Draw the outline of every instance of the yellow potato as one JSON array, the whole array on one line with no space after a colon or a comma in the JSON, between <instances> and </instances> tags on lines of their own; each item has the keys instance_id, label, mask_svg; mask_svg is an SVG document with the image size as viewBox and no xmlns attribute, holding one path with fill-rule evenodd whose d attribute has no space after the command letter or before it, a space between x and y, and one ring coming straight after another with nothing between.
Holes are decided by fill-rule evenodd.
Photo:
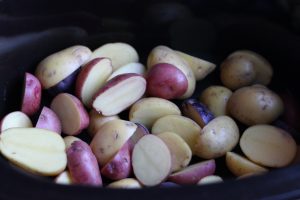
<instances>
[{"instance_id":1,"label":"yellow potato","mask_svg":"<svg viewBox=\"0 0 300 200\"><path fill-rule=\"evenodd\" d=\"M282 129L269 125L256 125L252 126L245 130L240 140L240 146L243 152L248 158L254 162L264 166L271 167L282 167L286 166L292 162L296 154L297 146L295 141L290 134Z\"/></svg>"},{"instance_id":2,"label":"yellow potato","mask_svg":"<svg viewBox=\"0 0 300 200\"><path fill-rule=\"evenodd\" d=\"M208 108L214 115L215 116L227 115L228 114L227 109L227 103L229 99L232 94L231 90L228 89L228 88L221 86L210 86L204 90L201 94L200 98L200 102L201 102L207 106Z\"/></svg>"},{"instance_id":3,"label":"yellow potato","mask_svg":"<svg viewBox=\"0 0 300 200\"><path fill-rule=\"evenodd\" d=\"M104 124L98 131L92 140L90 145L92 149L92 150L96 157L101 167L102 167L110 161L113 157L121 148L128 140L133 134L137 128L137 127L138 126L131 122L123 120L117 119L115 119Z\"/></svg>"},{"instance_id":4,"label":"yellow potato","mask_svg":"<svg viewBox=\"0 0 300 200\"><path fill-rule=\"evenodd\" d=\"M129 63L135 62L139 62L139 57L137 51L130 45L126 43L118 42L114 43L108 43L101 46L92 52L91 59L99 57L107 57L111 59L113 68L113 71L115 71L119 68Z\"/></svg>"},{"instance_id":5,"label":"yellow potato","mask_svg":"<svg viewBox=\"0 0 300 200\"><path fill-rule=\"evenodd\" d=\"M196 155L202 158L208 159L220 157L226 154L226 152L231 151L235 147L239 140L239 130L234 120L227 116L219 116L208 123L201 131L197 139L195 147L195 155Z\"/></svg>"},{"instance_id":6,"label":"yellow potato","mask_svg":"<svg viewBox=\"0 0 300 200\"><path fill-rule=\"evenodd\" d=\"M145 98L141 99L135 103L134 103L130 109L129 116L129 120L133 122L137 122L142 124L148 128L151 128L155 121L160 118L167 115L181 115L181 112L177 105L170 101L160 98L152 97L148 97L150 98Z\"/></svg>"},{"instance_id":7,"label":"yellow potato","mask_svg":"<svg viewBox=\"0 0 300 200\"><path fill-rule=\"evenodd\" d=\"M188 65L192 70L194 74L196 81L202 80L203 79L216 68L216 65L212 63L202 59L189 55L180 51L175 51L175 53L188 63Z\"/></svg>"},{"instance_id":8,"label":"yellow potato","mask_svg":"<svg viewBox=\"0 0 300 200\"><path fill-rule=\"evenodd\" d=\"M149 69L156 64L161 63L168 63L173 65L183 72L183 73L186 77L188 81L188 88L184 95L179 98L184 99L190 97L194 92L196 84L196 80L194 74L192 70L188 65L188 63L184 60L174 51L168 47L166 46L158 46L153 49L152 50L149 55L147 61L147 68Z\"/></svg>"},{"instance_id":9,"label":"yellow potato","mask_svg":"<svg viewBox=\"0 0 300 200\"><path fill-rule=\"evenodd\" d=\"M256 164L244 157L237 154L233 152L227 152L226 155L226 164L228 168L234 175L238 176L242 176L248 174L261 173L266 172L269 170L265 168Z\"/></svg>"},{"instance_id":10,"label":"yellow potato","mask_svg":"<svg viewBox=\"0 0 300 200\"><path fill-rule=\"evenodd\" d=\"M126 179L119 180L111 183L107 185L107 188L113 188L130 189L135 189L142 188L142 186L136 179L132 178L124 178Z\"/></svg>"},{"instance_id":11,"label":"yellow potato","mask_svg":"<svg viewBox=\"0 0 300 200\"><path fill-rule=\"evenodd\" d=\"M172 164L171 171L173 172L178 171L184 168L190 163L192 155L192 152L190 148L184 140L179 136L175 133L171 132L164 132L157 135L159 138L163 140L169 149L171 154L171 158Z\"/></svg>"},{"instance_id":12,"label":"yellow potato","mask_svg":"<svg viewBox=\"0 0 300 200\"><path fill-rule=\"evenodd\" d=\"M198 136L200 133L201 129L199 125L195 122L189 118L179 115L167 115L156 120L152 127L152 131L151 129L152 134L157 134L169 131L174 133L180 136L189 146L193 153L194 147L196 143Z\"/></svg>"},{"instance_id":13,"label":"yellow potato","mask_svg":"<svg viewBox=\"0 0 300 200\"><path fill-rule=\"evenodd\" d=\"M87 62L91 55L90 49L84 46L77 45L65 49L51 55L47 57L39 63L36 69L35 74L41 83L44 89L47 89L55 85L70 75L79 68L79 67Z\"/></svg>"},{"instance_id":14,"label":"yellow potato","mask_svg":"<svg viewBox=\"0 0 300 200\"><path fill-rule=\"evenodd\" d=\"M249 86L241 88L237 90L233 93L229 99L227 104L227 108L231 116L232 116L241 122L247 125L266 124L270 123L279 117L283 113L284 107L283 103L281 99L277 94L265 87L256 85L254 86Z\"/></svg>"},{"instance_id":15,"label":"yellow potato","mask_svg":"<svg viewBox=\"0 0 300 200\"><path fill-rule=\"evenodd\" d=\"M208 176L207 176L199 180L199 182L197 184L199 185L210 184L223 182L223 180L220 176L214 175L210 175Z\"/></svg>"},{"instance_id":16,"label":"yellow potato","mask_svg":"<svg viewBox=\"0 0 300 200\"><path fill-rule=\"evenodd\" d=\"M1 133L0 138L0 150L3 156L13 163L17 165L23 169L36 174L46 176L54 176L59 174L66 169L67 162L67 158L65 150L65 145L64 141L60 135L54 132L45 129L33 128L10 128Z\"/></svg>"},{"instance_id":17,"label":"yellow potato","mask_svg":"<svg viewBox=\"0 0 300 200\"><path fill-rule=\"evenodd\" d=\"M73 183L71 176L69 172L70 171L65 171L63 172L56 177L54 181L56 182L54 183L60 184L69 185Z\"/></svg>"}]
</instances>

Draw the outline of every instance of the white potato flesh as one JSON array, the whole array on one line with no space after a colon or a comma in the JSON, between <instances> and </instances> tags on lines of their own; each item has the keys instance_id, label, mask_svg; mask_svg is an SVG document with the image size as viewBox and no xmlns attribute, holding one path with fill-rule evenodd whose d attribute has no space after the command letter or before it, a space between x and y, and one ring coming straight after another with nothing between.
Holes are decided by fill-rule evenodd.
<instances>
[{"instance_id":1,"label":"white potato flesh","mask_svg":"<svg viewBox=\"0 0 300 200\"><path fill-rule=\"evenodd\" d=\"M201 128L198 124L191 119L180 115L168 115L163 117L162 117L155 121L155 123L153 124L151 132L156 135L160 133L166 132L169 131L174 133L180 136L189 146L192 151L193 152L199 133L200 135Z\"/></svg>"},{"instance_id":2,"label":"white potato flesh","mask_svg":"<svg viewBox=\"0 0 300 200\"><path fill-rule=\"evenodd\" d=\"M170 151L172 159L172 165L171 172L179 171L180 170L184 168L190 163L192 156L192 152L190 148L184 140L179 136L175 133L171 132L164 132L162 133L157 135L159 138L163 140L168 147Z\"/></svg>"},{"instance_id":3,"label":"white potato flesh","mask_svg":"<svg viewBox=\"0 0 300 200\"><path fill-rule=\"evenodd\" d=\"M129 116L129 120L135 122L140 123L147 127L147 128L151 128L155 121L160 118L167 115L181 115L181 112L177 105L170 101L160 98L152 97L148 97L150 98L145 98L141 99L135 103L134 103L130 109Z\"/></svg>"},{"instance_id":4,"label":"white potato flesh","mask_svg":"<svg viewBox=\"0 0 300 200\"><path fill-rule=\"evenodd\" d=\"M140 63L130 63L128 64L127 64L121 67L112 73L107 80L107 81L113 78L118 75L128 73L136 73L142 75L144 75L146 70L144 65Z\"/></svg>"},{"instance_id":5,"label":"white potato flesh","mask_svg":"<svg viewBox=\"0 0 300 200\"><path fill-rule=\"evenodd\" d=\"M223 182L223 180L220 176L214 175L210 175L208 176L207 176L199 180L199 182L197 184L199 185L210 184Z\"/></svg>"},{"instance_id":6,"label":"white potato flesh","mask_svg":"<svg viewBox=\"0 0 300 200\"><path fill-rule=\"evenodd\" d=\"M69 171L65 171L63 172L56 177L54 181L56 182L54 183L68 185L72 184L72 179L70 174Z\"/></svg>"},{"instance_id":7,"label":"white potato flesh","mask_svg":"<svg viewBox=\"0 0 300 200\"><path fill-rule=\"evenodd\" d=\"M110 58L112 62L113 70L114 71L123 66L129 63L135 62L139 62L139 57L137 51L130 45L125 43L117 42L115 43L108 43L101 46L92 52L91 59L98 57L106 57Z\"/></svg>"},{"instance_id":8,"label":"white potato flesh","mask_svg":"<svg viewBox=\"0 0 300 200\"><path fill-rule=\"evenodd\" d=\"M173 65L177 68L182 71L182 72L186 77L188 81L188 88L184 95L179 98L184 99L191 97L195 90L196 85L196 81L195 76L191 68L189 67L187 62L179 56L176 52L169 48L170 47L160 45L152 49L152 50L148 56L147 61L147 66L148 70L155 65L161 63L168 63Z\"/></svg>"},{"instance_id":9,"label":"white potato flesh","mask_svg":"<svg viewBox=\"0 0 300 200\"><path fill-rule=\"evenodd\" d=\"M233 152L227 152L226 155L226 164L228 168L233 174L237 176L242 176L251 173L261 173L266 172L269 170L251 161L244 157Z\"/></svg>"},{"instance_id":10,"label":"white potato flesh","mask_svg":"<svg viewBox=\"0 0 300 200\"><path fill-rule=\"evenodd\" d=\"M115 119L104 124L99 130L94 137L90 145L92 149L92 150L96 157L101 167L102 167L109 162L134 133L136 131L137 127L138 126L133 123L128 121L117 119Z\"/></svg>"},{"instance_id":11,"label":"white potato flesh","mask_svg":"<svg viewBox=\"0 0 300 200\"><path fill-rule=\"evenodd\" d=\"M29 117L24 113L20 111L15 111L10 113L5 116L4 117L1 122L1 132L2 132L7 129L11 128L24 127L31 127L33 126L31 121Z\"/></svg>"},{"instance_id":12,"label":"white potato flesh","mask_svg":"<svg viewBox=\"0 0 300 200\"><path fill-rule=\"evenodd\" d=\"M143 185L148 186L154 186L159 184L167 178L171 171L171 154L167 146L159 137L150 134L143 137L138 141L133 150L132 156L132 160L133 170L136 177Z\"/></svg>"},{"instance_id":13,"label":"white potato flesh","mask_svg":"<svg viewBox=\"0 0 300 200\"><path fill-rule=\"evenodd\" d=\"M0 138L0 150L3 156L13 163L30 172L41 175L48 176L53 176L58 174L65 170L67 163L67 159L65 151L65 145L64 141L60 135L54 132L45 129L33 128L11 128L1 133Z\"/></svg>"},{"instance_id":14,"label":"white potato flesh","mask_svg":"<svg viewBox=\"0 0 300 200\"><path fill-rule=\"evenodd\" d=\"M254 162L264 166L271 167L282 167L286 166L292 162L296 154L297 146L295 141L290 134L282 129L269 125L257 125L247 128L240 139L240 146L243 152L248 158Z\"/></svg>"},{"instance_id":15,"label":"white potato flesh","mask_svg":"<svg viewBox=\"0 0 300 200\"><path fill-rule=\"evenodd\" d=\"M131 189L135 189L142 188L142 186L136 179L132 178L127 178L117 181L111 183L107 185L107 188L114 188Z\"/></svg>"}]
</instances>

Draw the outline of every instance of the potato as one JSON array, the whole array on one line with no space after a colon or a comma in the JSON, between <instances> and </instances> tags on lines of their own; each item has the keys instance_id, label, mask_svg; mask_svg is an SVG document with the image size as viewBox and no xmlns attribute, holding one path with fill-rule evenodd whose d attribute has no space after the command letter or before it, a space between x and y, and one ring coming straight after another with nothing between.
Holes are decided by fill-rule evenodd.
<instances>
[{"instance_id":1,"label":"potato","mask_svg":"<svg viewBox=\"0 0 300 200\"><path fill-rule=\"evenodd\" d=\"M130 147L128 142L126 142L121 148L114 156L114 157L103 166L101 170L101 174L106 177L112 180L120 180L126 178L130 175L131 171L131 156Z\"/></svg>"},{"instance_id":2,"label":"potato","mask_svg":"<svg viewBox=\"0 0 300 200\"><path fill-rule=\"evenodd\" d=\"M67 154L68 168L72 177L73 182L76 184L90 185L101 186L102 184L102 180L97 160L90 147L88 144L81 140L79 140L71 143L71 145L66 151Z\"/></svg>"},{"instance_id":3,"label":"potato","mask_svg":"<svg viewBox=\"0 0 300 200\"><path fill-rule=\"evenodd\" d=\"M68 135L78 135L83 129L87 128L87 127L89 123L89 118L88 114L83 105L78 98L70 94L66 93L61 93L55 97L52 101L50 107L57 115L61 121L63 134L64 133Z\"/></svg>"},{"instance_id":4,"label":"potato","mask_svg":"<svg viewBox=\"0 0 300 200\"><path fill-rule=\"evenodd\" d=\"M139 62L139 58L138 54L134 48L130 45L125 43L118 42L114 43L108 43L101 46L92 52L91 59L93 59L97 57L106 57L111 59L113 68L113 71L115 71L119 68L129 63L135 62Z\"/></svg>"},{"instance_id":5,"label":"potato","mask_svg":"<svg viewBox=\"0 0 300 200\"><path fill-rule=\"evenodd\" d=\"M226 60L222 62L220 69L220 77L223 84L223 85L232 90L235 90L239 88L253 84L255 80L256 74L254 67L254 63L250 60L246 58L242 57L231 57L229 56Z\"/></svg>"},{"instance_id":6,"label":"potato","mask_svg":"<svg viewBox=\"0 0 300 200\"><path fill-rule=\"evenodd\" d=\"M267 85L270 83L273 75L273 70L271 64L262 56L257 53L254 52L249 50L238 50L231 54L232 57L244 57L250 60L253 64L256 76L254 83L258 84Z\"/></svg>"},{"instance_id":7,"label":"potato","mask_svg":"<svg viewBox=\"0 0 300 200\"><path fill-rule=\"evenodd\" d=\"M143 96L146 90L146 81L141 75L133 73L129 73L125 74L122 74L115 77L108 82L95 94L92 106L95 110L105 116L110 116L118 114L126 109Z\"/></svg>"},{"instance_id":8,"label":"potato","mask_svg":"<svg viewBox=\"0 0 300 200\"><path fill-rule=\"evenodd\" d=\"M203 178L202 178L198 181L197 185L202 185L207 184L218 183L223 182L223 179L219 176L214 175L210 175L208 176L207 176Z\"/></svg>"},{"instance_id":9,"label":"potato","mask_svg":"<svg viewBox=\"0 0 300 200\"><path fill-rule=\"evenodd\" d=\"M195 99L186 99L182 104L182 109L183 115L184 115L192 119L193 120L202 128L206 125L212 120L213 120L215 116L213 114L206 106Z\"/></svg>"},{"instance_id":10,"label":"potato","mask_svg":"<svg viewBox=\"0 0 300 200\"><path fill-rule=\"evenodd\" d=\"M44 106L40 114L37 122L35 127L37 128L41 128L49 130L55 132L59 134L61 134L61 131L62 127L61 122L57 115L56 115L54 111L53 111L49 108L45 106Z\"/></svg>"},{"instance_id":11,"label":"potato","mask_svg":"<svg viewBox=\"0 0 300 200\"><path fill-rule=\"evenodd\" d=\"M116 119L120 119L118 115L107 116L103 116L103 115L97 112L93 109L89 112L89 114L90 122L88 128L88 132L91 137L95 137L94 136L98 131L106 122Z\"/></svg>"},{"instance_id":12,"label":"potato","mask_svg":"<svg viewBox=\"0 0 300 200\"><path fill-rule=\"evenodd\" d=\"M172 159L171 160L172 164L171 171L172 172L178 171L184 168L190 163L192 156L192 152L190 148L184 140L179 136L175 133L171 132L164 132L157 135L159 138L163 140L169 149L171 154Z\"/></svg>"},{"instance_id":13,"label":"potato","mask_svg":"<svg viewBox=\"0 0 300 200\"><path fill-rule=\"evenodd\" d=\"M182 73L183 72L174 66L174 65L166 63L159 63L153 66L152 66L150 70L148 71L146 79L147 81L147 94L150 96L158 97L166 99L175 99L180 97L187 91L188 87L188 82L186 76Z\"/></svg>"},{"instance_id":14,"label":"potato","mask_svg":"<svg viewBox=\"0 0 300 200\"><path fill-rule=\"evenodd\" d=\"M181 99L189 98L194 92L196 84L196 80L192 70L191 69L188 65L186 61L181 58L178 54L168 47L164 46L158 46L153 49L152 50L148 56L147 62L147 66L148 70L155 65L159 63L168 63L173 65L183 72L182 73L186 76L186 77L188 81L188 88L184 95L181 96Z\"/></svg>"},{"instance_id":15,"label":"potato","mask_svg":"<svg viewBox=\"0 0 300 200\"><path fill-rule=\"evenodd\" d=\"M1 121L0 125L1 129L1 133L2 132L7 129L11 128L24 127L31 127L33 126L31 121L29 117L24 113L20 111L15 111L10 113L9 113L5 115Z\"/></svg>"},{"instance_id":16,"label":"potato","mask_svg":"<svg viewBox=\"0 0 300 200\"><path fill-rule=\"evenodd\" d=\"M202 59L189 55L180 51L175 51L175 53L188 63L188 65L192 70L194 74L196 81L202 80L216 68L216 65L212 63Z\"/></svg>"},{"instance_id":17,"label":"potato","mask_svg":"<svg viewBox=\"0 0 300 200\"><path fill-rule=\"evenodd\" d=\"M137 126L137 128L133 135L130 137L128 142L130 147L130 151L131 153L136 143L144 136L150 134L149 130L143 125L139 123L135 123Z\"/></svg>"},{"instance_id":18,"label":"potato","mask_svg":"<svg viewBox=\"0 0 300 200\"><path fill-rule=\"evenodd\" d=\"M282 101L278 95L272 91L264 87L258 86L249 86L238 89L234 92L229 99L227 104L227 108L231 116L232 116L241 122L247 125L263 124L267 124L272 122L280 116L283 112L284 106Z\"/></svg>"},{"instance_id":19,"label":"potato","mask_svg":"<svg viewBox=\"0 0 300 200\"><path fill-rule=\"evenodd\" d=\"M233 90L246 86L251 85L256 83L266 85L270 83L273 73L272 67L268 61L260 55L254 52L247 50L241 50L234 52L227 57L225 61L221 65L221 80L224 85L229 88Z\"/></svg>"},{"instance_id":20,"label":"potato","mask_svg":"<svg viewBox=\"0 0 300 200\"><path fill-rule=\"evenodd\" d=\"M90 107L94 96L98 91L99 89L105 85L106 81L111 74L112 72L112 65L110 59L106 58L95 58L86 64L79 73L76 80L75 91L76 95L82 102L85 106Z\"/></svg>"},{"instance_id":21,"label":"potato","mask_svg":"<svg viewBox=\"0 0 300 200\"><path fill-rule=\"evenodd\" d=\"M226 152L231 151L237 144L239 140L239 130L234 120L227 116L219 116L208 123L201 131L197 139L195 147L195 155L199 156L199 157L207 159L216 158L220 157L226 154Z\"/></svg>"},{"instance_id":22,"label":"potato","mask_svg":"<svg viewBox=\"0 0 300 200\"><path fill-rule=\"evenodd\" d=\"M81 139L77 137L73 136L67 136L63 138L65 144L66 150L70 147L71 147L72 143L76 141L80 141Z\"/></svg>"},{"instance_id":23,"label":"potato","mask_svg":"<svg viewBox=\"0 0 300 200\"><path fill-rule=\"evenodd\" d=\"M142 188L142 186L136 179L132 178L127 178L117 181L111 183L107 185L107 188L116 188L129 189L133 189Z\"/></svg>"},{"instance_id":24,"label":"potato","mask_svg":"<svg viewBox=\"0 0 300 200\"><path fill-rule=\"evenodd\" d=\"M38 65L36 69L35 74L41 83L43 89L48 89L58 84L62 81L68 77L74 72L82 65L87 62L91 55L90 49L84 46L76 45L65 49L50 55L41 61ZM64 90L65 88L61 88Z\"/></svg>"},{"instance_id":25,"label":"potato","mask_svg":"<svg viewBox=\"0 0 300 200\"><path fill-rule=\"evenodd\" d=\"M161 117L168 115L181 115L181 112L177 105L170 101L160 98L153 97L149 97L147 98L143 98L138 101L131 106L129 113L129 120L135 122L140 123L147 127L147 128L151 128L155 121Z\"/></svg>"},{"instance_id":26,"label":"potato","mask_svg":"<svg viewBox=\"0 0 300 200\"><path fill-rule=\"evenodd\" d=\"M103 125L96 134L92 140L90 145L93 151L96 156L101 168L110 161L113 157L136 131L137 127L138 126L133 123L128 121L118 119L107 122Z\"/></svg>"},{"instance_id":27,"label":"potato","mask_svg":"<svg viewBox=\"0 0 300 200\"><path fill-rule=\"evenodd\" d=\"M256 125L252 126L245 130L240 140L240 146L243 152L249 159L258 164L269 167L282 167L286 166L292 162L296 154L297 146L295 141L290 134L282 129L269 125Z\"/></svg>"},{"instance_id":28,"label":"potato","mask_svg":"<svg viewBox=\"0 0 300 200\"><path fill-rule=\"evenodd\" d=\"M25 170L35 174L46 176L54 176L59 174L65 170L67 163L67 159L65 151L65 145L63 140L61 136L54 132L48 130L36 128L10 128L1 133L0 138L0 151L4 157L5 157L10 161Z\"/></svg>"},{"instance_id":29,"label":"potato","mask_svg":"<svg viewBox=\"0 0 300 200\"><path fill-rule=\"evenodd\" d=\"M268 169L258 165L255 163L254 163L246 158L233 152L227 152L226 155L226 163L227 167L234 175L238 176L242 176L250 173L254 174L255 173L260 173L267 172L268 170Z\"/></svg>"},{"instance_id":30,"label":"potato","mask_svg":"<svg viewBox=\"0 0 300 200\"><path fill-rule=\"evenodd\" d=\"M217 117L217 116L228 115L227 107L227 103L229 99L232 94L231 90L230 90L226 87L214 85L216 86L210 86L208 87L202 92L200 97L199 98L200 102L201 102L206 105L211 112Z\"/></svg>"},{"instance_id":31,"label":"potato","mask_svg":"<svg viewBox=\"0 0 300 200\"><path fill-rule=\"evenodd\" d=\"M139 74L143 76L145 75L145 72L146 70L144 65L140 63L134 62L130 63L129 63L119 68L112 73L107 80L109 80L115 77L115 76L127 73L134 73Z\"/></svg>"},{"instance_id":32,"label":"potato","mask_svg":"<svg viewBox=\"0 0 300 200\"><path fill-rule=\"evenodd\" d=\"M165 132L172 132L180 136L189 146L193 153L194 147L196 143L198 136L200 133L201 129L199 125L192 120L186 117L178 115L167 115L163 117L162 117L155 121L155 123L153 124L151 132L156 135Z\"/></svg>"},{"instance_id":33,"label":"potato","mask_svg":"<svg viewBox=\"0 0 300 200\"><path fill-rule=\"evenodd\" d=\"M143 185L148 186L154 186L159 184L167 178L171 171L171 154L166 144L158 137L150 134L143 137L138 141L133 150L132 155L132 164L134 173L136 177Z\"/></svg>"},{"instance_id":34,"label":"potato","mask_svg":"<svg viewBox=\"0 0 300 200\"><path fill-rule=\"evenodd\" d=\"M193 164L189 166L178 172L174 173L169 176L168 180L174 182L178 184L185 184L183 185L190 184L195 184L199 182L199 180L203 178L204 177L214 174L216 167L215 160L212 159L212 160L203 161L198 163Z\"/></svg>"},{"instance_id":35,"label":"potato","mask_svg":"<svg viewBox=\"0 0 300 200\"><path fill-rule=\"evenodd\" d=\"M73 184L73 182L70 174L69 171L65 171L61 173L55 178L54 182L58 184L62 184L67 185Z\"/></svg>"},{"instance_id":36,"label":"potato","mask_svg":"<svg viewBox=\"0 0 300 200\"><path fill-rule=\"evenodd\" d=\"M41 101L42 93L42 87L40 81L33 75L29 73L25 73L25 78L23 88L23 96L22 100L21 111L29 116L31 116L37 112L39 110Z\"/></svg>"}]
</instances>

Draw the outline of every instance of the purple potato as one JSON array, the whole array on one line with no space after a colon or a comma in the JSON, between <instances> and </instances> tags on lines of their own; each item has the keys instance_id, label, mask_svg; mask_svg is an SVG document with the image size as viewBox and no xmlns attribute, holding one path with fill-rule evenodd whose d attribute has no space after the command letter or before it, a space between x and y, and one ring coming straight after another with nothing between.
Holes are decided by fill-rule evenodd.
<instances>
[{"instance_id":1,"label":"purple potato","mask_svg":"<svg viewBox=\"0 0 300 200\"><path fill-rule=\"evenodd\" d=\"M202 128L207 124L213 119L215 118L213 114L206 106L195 99L188 99L184 101L182 105L182 109L183 115L192 119L193 120Z\"/></svg>"}]
</instances>

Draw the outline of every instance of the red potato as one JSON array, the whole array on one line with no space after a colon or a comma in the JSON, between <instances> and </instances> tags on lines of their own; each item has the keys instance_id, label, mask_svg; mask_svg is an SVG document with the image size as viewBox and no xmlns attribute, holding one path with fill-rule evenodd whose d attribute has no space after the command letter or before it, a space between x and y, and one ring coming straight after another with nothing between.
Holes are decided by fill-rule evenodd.
<instances>
[{"instance_id":1,"label":"red potato","mask_svg":"<svg viewBox=\"0 0 300 200\"><path fill-rule=\"evenodd\" d=\"M108 116L104 116L99 113L93 109L89 112L89 114L90 122L88 128L88 132L91 137L94 137L95 135L102 126L106 123L112 120L119 119L120 119L118 115Z\"/></svg>"},{"instance_id":2,"label":"red potato","mask_svg":"<svg viewBox=\"0 0 300 200\"><path fill-rule=\"evenodd\" d=\"M40 81L33 75L29 73L25 73L25 77L23 89L23 95L21 109L22 112L30 116L34 114L39 110L41 101L42 91L42 87Z\"/></svg>"},{"instance_id":3,"label":"red potato","mask_svg":"<svg viewBox=\"0 0 300 200\"><path fill-rule=\"evenodd\" d=\"M81 139L74 136L67 136L63 138L65 144L66 150L70 147L71 147L72 143L76 141L80 141Z\"/></svg>"},{"instance_id":4,"label":"red potato","mask_svg":"<svg viewBox=\"0 0 300 200\"><path fill-rule=\"evenodd\" d=\"M137 129L136 130L133 134L129 139L130 151L132 152L133 149L136 143L144 136L150 134L149 130L143 125L139 123L134 123L137 125Z\"/></svg>"},{"instance_id":5,"label":"red potato","mask_svg":"<svg viewBox=\"0 0 300 200\"><path fill-rule=\"evenodd\" d=\"M171 171L171 154L168 148L164 142L159 138L154 135L150 134L141 138L135 146L133 150L132 157L132 164L134 173L136 177L143 185L148 186L152 186L157 185L163 182L169 175Z\"/></svg>"},{"instance_id":6,"label":"red potato","mask_svg":"<svg viewBox=\"0 0 300 200\"><path fill-rule=\"evenodd\" d=\"M125 143L123 146L113 158L101 169L101 174L106 177L112 180L120 180L128 177L132 171L131 164L130 147L128 143Z\"/></svg>"},{"instance_id":7,"label":"red potato","mask_svg":"<svg viewBox=\"0 0 300 200\"><path fill-rule=\"evenodd\" d=\"M49 108L45 106L44 106L40 114L37 122L35 127L38 128L40 128L50 130L59 134L61 134L62 125L61 124L60 120L56 114Z\"/></svg>"},{"instance_id":8,"label":"red potato","mask_svg":"<svg viewBox=\"0 0 300 200\"><path fill-rule=\"evenodd\" d=\"M10 113L9 113L2 118L0 125L1 129L1 133L2 132L7 129L11 128L22 127L32 127L32 123L30 119L25 113L19 111L15 111Z\"/></svg>"},{"instance_id":9,"label":"red potato","mask_svg":"<svg viewBox=\"0 0 300 200\"><path fill-rule=\"evenodd\" d=\"M69 185L73 183L70 173L68 171L64 171L55 178L54 182L58 184L62 184Z\"/></svg>"},{"instance_id":10,"label":"red potato","mask_svg":"<svg viewBox=\"0 0 300 200\"><path fill-rule=\"evenodd\" d=\"M98 186L102 186L102 179L100 173L99 167L96 158L88 144L87 144L83 141L76 141L71 144L71 145L66 151L67 154L68 168L72 177L73 182L76 184L93 185Z\"/></svg>"},{"instance_id":11,"label":"red potato","mask_svg":"<svg viewBox=\"0 0 300 200\"><path fill-rule=\"evenodd\" d=\"M108 79L106 80L109 80L113 78L118 75L128 73L135 73L139 74L143 76L144 75L146 70L144 65L140 63L134 62L130 63L129 63L121 67L112 73Z\"/></svg>"},{"instance_id":12,"label":"red potato","mask_svg":"<svg viewBox=\"0 0 300 200\"><path fill-rule=\"evenodd\" d=\"M52 100L50 108L56 113L60 120L62 124L62 132L68 135L76 135L80 133L83 129L87 128L87 127L89 123L89 117L83 105L77 97L67 93L61 93Z\"/></svg>"},{"instance_id":13,"label":"red potato","mask_svg":"<svg viewBox=\"0 0 300 200\"><path fill-rule=\"evenodd\" d=\"M108 82L98 92L95 96L92 105L95 110L105 116L110 116L118 114L123 111L135 102L142 97L145 92L146 88L146 80L140 75L132 73L125 74L119 75L115 77Z\"/></svg>"},{"instance_id":14,"label":"red potato","mask_svg":"<svg viewBox=\"0 0 300 200\"><path fill-rule=\"evenodd\" d=\"M191 165L184 169L178 172L174 173L169 176L168 180L174 182L178 184L197 184L201 178L214 174L216 166L215 161L215 160L211 159L213 160L209 160L201 162Z\"/></svg>"},{"instance_id":15,"label":"red potato","mask_svg":"<svg viewBox=\"0 0 300 200\"><path fill-rule=\"evenodd\" d=\"M97 93L100 88L106 83L107 78L111 75L112 71L112 67L111 60L108 58L95 58L86 64L80 72L78 76L77 77L75 89L76 96L82 101L85 106L90 107L91 105L93 96Z\"/></svg>"},{"instance_id":16,"label":"red potato","mask_svg":"<svg viewBox=\"0 0 300 200\"><path fill-rule=\"evenodd\" d=\"M179 69L173 65L172 64L164 63L159 63L155 65L148 71L146 81L147 79L147 90L146 90L149 96L150 96L158 97L170 100L168 99L173 99L181 97L187 90L188 88L188 81L184 73Z\"/></svg>"}]
</instances>

